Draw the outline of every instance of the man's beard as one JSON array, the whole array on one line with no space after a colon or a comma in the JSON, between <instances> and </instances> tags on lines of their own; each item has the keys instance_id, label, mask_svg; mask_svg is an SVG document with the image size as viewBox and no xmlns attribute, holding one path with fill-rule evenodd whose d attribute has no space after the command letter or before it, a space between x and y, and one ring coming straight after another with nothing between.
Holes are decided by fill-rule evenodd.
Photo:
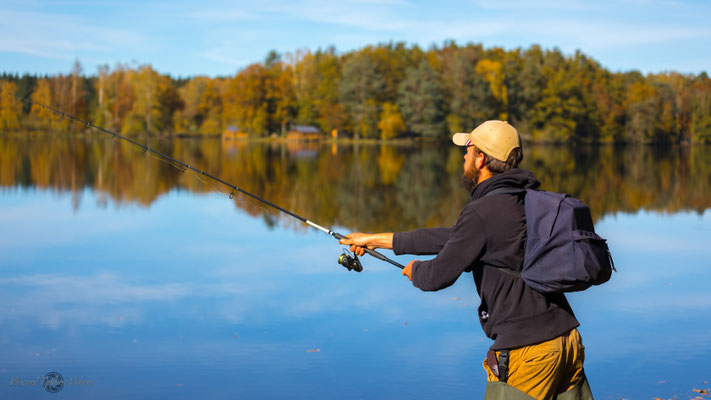
<instances>
[{"instance_id":1,"label":"man's beard","mask_svg":"<svg viewBox=\"0 0 711 400\"><path fill-rule=\"evenodd\" d=\"M479 169L474 168L470 168L472 169L465 170L462 177L462 182L468 192L471 193L477 185L480 173Z\"/></svg>"}]
</instances>

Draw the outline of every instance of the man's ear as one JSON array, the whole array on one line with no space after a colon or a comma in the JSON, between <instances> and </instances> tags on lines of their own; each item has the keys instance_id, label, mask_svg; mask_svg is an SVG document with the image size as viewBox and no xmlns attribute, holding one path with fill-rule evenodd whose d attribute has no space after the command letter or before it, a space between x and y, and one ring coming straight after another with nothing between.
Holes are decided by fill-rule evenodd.
<instances>
[{"instance_id":1,"label":"man's ear","mask_svg":"<svg viewBox=\"0 0 711 400\"><path fill-rule=\"evenodd\" d=\"M485 157L484 153L480 152L476 155L474 162L476 168L480 170L484 168L485 158Z\"/></svg>"}]
</instances>

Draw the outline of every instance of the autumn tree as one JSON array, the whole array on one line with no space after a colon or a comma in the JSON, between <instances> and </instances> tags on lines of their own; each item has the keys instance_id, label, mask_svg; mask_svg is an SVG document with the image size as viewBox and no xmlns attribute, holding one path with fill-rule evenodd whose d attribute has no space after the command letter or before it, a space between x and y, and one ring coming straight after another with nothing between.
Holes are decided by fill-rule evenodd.
<instances>
[{"instance_id":1,"label":"autumn tree","mask_svg":"<svg viewBox=\"0 0 711 400\"><path fill-rule=\"evenodd\" d=\"M288 64L291 70L292 86L294 95L295 117L295 123L302 125L308 125L315 124L318 119L318 88L320 80L317 58L309 51L304 51L300 50L295 53L286 55L291 60Z\"/></svg>"},{"instance_id":2,"label":"autumn tree","mask_svg":"<svg viewBox=\"0 0 711 400\"><path fill-rule=\"evenodd\" d=\"M93 118L97 126L105 126L111 118L111 114L108 100L108 96L110 92L108 88L109 66L105 64L99 66L97 69L97 78L95 82L97 97L97 103L93 113Z\"/></svg>"},{"instance_id":3,"label":"autumn tree","mask_svg":"<svg viewBox=\"0 0 711 400\"><path fill-rule=\"evenodd\" d=\"M132 86L135 100L122 130L129 133L151 132L155 133L166 132L172 128L172 118L174 113L184 105L177 90L173 85L171 80L166 76L159 74L149 66L143 66L133 73Z\"/></svg>"},{"instance_id":4,"label":"autumn tree","mask_svg":"<svg viewBox=\"0 0 711 400\"><path fill-rule=\"evenodd\" d=\"M188 80L186 84L178 89L178 93L183 102L183 108L177 110L173 116L173 128L175 132L182 133L198 133L200 127L207 116L204 112L206 111L205 107L200 108L202 97L211 79L205 76L197 76Z\"/></svg>"},{"instance_id":5,"label":"autumn tree","mask_svg":"<svg viewBox=\"0 0 711 400\"><path fill-rule=\"evenodd\" d=\"M378 124L381 139L392 139L406 132L407 128L401 114L398 109L397 105L387 102L383 106L383 107Z\"/></svg>"},{"instance_id":6,"label":"autumn tree","mask_svg":"<svg viewBox=\"0 0 711 400\"><path fill-rule=\"evenodd\" d=\"M22 106L19 100L15 96L17 89L17 85L13 82L9 82L4 80L0 82L0 131L12 131L20 128L20 119L22 111Z\"/></svg>"},{"instance_id":7,"label":"autumn tree","mask_svg":"<svg viewBox=\"0 0 711 400\"><path fill-rule=\"evenodd\" d=\"M43 129L50 130L54 128L58 119L57 114L37 104L48 105L52 105L53 101L51 89L51 84L48 78L44 78L39 80L38 80L36 89L31 96L31 101L38 103L32 105L30 116L38 129Z\"/></svg>"},{"instance_id":8,"label":"autumn tree","mask_svg":"<svg viewBox=\"0 0 711 400\"><path fill-rule=\"evenodd\" d=\"M690 132L691 140L702 143L711 143L711 79L708 78L704 72L691 84L691 93L689 105L691 111Z\"/></svg>"},{"instance_id":9,"label":"autumn tree","mask_svg":"<svg viewBox=\"0 0 711 400\"><path fill-rule=\"evenodd\" d=\"M316 96L315 105L317 112L317 123L323 131L327 132L336 129L345 129L348 117L346 109L343 104L339 101L339 88L341 76L341 62L339 58L335 53L335 49L332 47L324 51L319 50L314 55L314 60L316 64L317 72L319 79L315 94Z\"/></svg>"},{"instance_id":10,"label":"autumn tree","mask_svg":"<svg viewBox=\"0 0 711 400\"><path fill-rule=\"evenodd\" d=\"M197 114L200 121L199 132L206 134L220 134L223 128L223 114L224 82L218 79L213 79L208 81L204 91L201 94L197 107Z\"/></svg>"},{"instance_id":11,"label":"autumn tree","mask_svg":"<svg viewBox=\"0 0 711 400\"><path fill-rule=\"evenodd\" d=\"M286 132L286 125L294 119L295 99L292 83L292 68L288 67L281 59L280 55L272 50L265 61L265 66L266 78L264 82L265 86L265 99L267 107L267 128L270 133L280 132L283 136Z\"/></svg>"},{"instance_id":12,"label":"autumn tree","mask_svg":"<svg viewBox=\"0 0 711 400\"><path fill-rule=\"evenodd\" d=\"M531 113L532 137L535 140L558 142L564 142L573 139L576 131L579 117L584 111L579 83L572 79L571 67L560 52L556 50L545 55L542 74L546 77L546 84L541 92L540 99L534 106Z\"/></svg>"},{"instance_id":13,"label":"autumn tree","mask_svg":"<svg viewBox=\"0 0 711 400\"><path fill-rule=\"evenodd\" d=\"M266 76L266 70L262 64L252 64L239 72L230 82L225 95L225 118L228 124L236 125L240 129L248 132L253 136L259 136L266 135L267 131L267 110L265 84Z\"/></svg>"}]
</instances>

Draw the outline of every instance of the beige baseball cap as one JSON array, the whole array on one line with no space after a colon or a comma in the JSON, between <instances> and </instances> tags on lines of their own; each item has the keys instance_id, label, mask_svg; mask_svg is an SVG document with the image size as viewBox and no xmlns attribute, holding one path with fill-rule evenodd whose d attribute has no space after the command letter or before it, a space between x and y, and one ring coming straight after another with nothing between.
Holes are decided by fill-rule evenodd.
<instances>
[{"instance_id":1,"label":"beige baseball cap","mask_svg":"<svg viewBox=\"0 0 711 400\"><path fill-rule=\"evenodd\" d=\"M491 120L483 123L477 127L470 133L455 133L452 138L455 145L462 146L468 146L473 145L483 152L505 163L511 151L517 147L521 147L520 137L516 129L505 121Z\"/></svg>"}]
</instances>

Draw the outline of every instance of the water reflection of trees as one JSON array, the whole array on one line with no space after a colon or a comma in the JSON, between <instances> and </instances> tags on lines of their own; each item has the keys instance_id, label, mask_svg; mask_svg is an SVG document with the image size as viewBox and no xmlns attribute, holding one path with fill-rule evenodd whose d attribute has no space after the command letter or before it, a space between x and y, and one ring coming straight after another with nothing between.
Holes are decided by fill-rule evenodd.
<instances>
[{"instance_id":1,"label":"water reflection of trees","mask_svg":"<svg viewBox=\"0 0 711 400\"><path fill-rule=\"evenodd\" d=\"M354 145L289 142L259 142L182 139L153 140L149 146L205 171L211 173L323 225L336 225L359 230L400 230L423 226L452 224L468 197L460 184L462 151L452 146L421 145ZM620 211L633 212L641 209L670 212L685 210L703 211L711 204L711 158L707 147L577 147L534 146L527 149L523 166L535 172L547 190L569 192L591 205L595 217ZM186 173L123 142L92 136L16 136L0 136L0 186L7 188L18 187L70 191L79 198L86 188L97 192L99 199L111 198L117 204L136 203L148 206L163 194L175 189L198 193L228 190L192 173ZM244 196L236 196L235 205L253 216L263 216L267 224L292 222Z\"/></svg>"}]
</instances>

